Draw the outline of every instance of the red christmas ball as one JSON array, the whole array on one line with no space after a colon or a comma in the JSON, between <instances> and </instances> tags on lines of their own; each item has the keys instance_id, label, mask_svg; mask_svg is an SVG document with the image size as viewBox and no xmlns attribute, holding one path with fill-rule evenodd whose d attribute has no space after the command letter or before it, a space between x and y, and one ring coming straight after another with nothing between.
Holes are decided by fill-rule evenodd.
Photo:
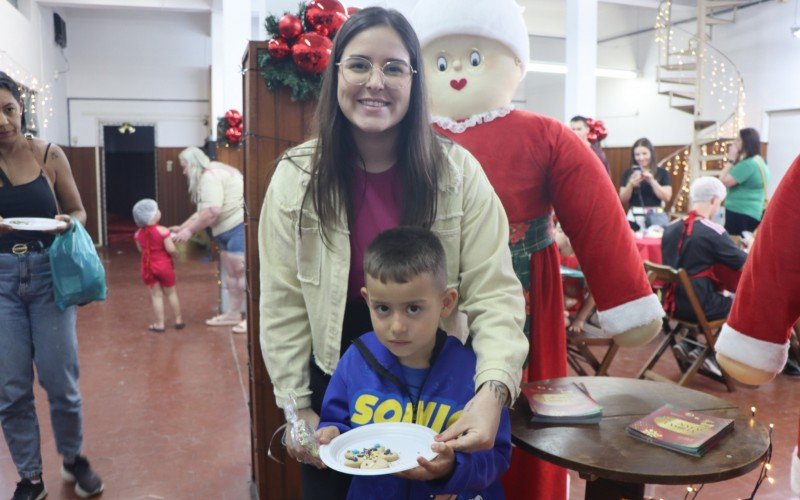
<instances>
[{"instance_id":1,"label":"red christmas ball","mask_svg":"<svg viewBox=\"0 0 800 500\"><path fill-rule=\"evenodd\" d=\"M278 26L280 34L285 40L291 41L298 37L303 32L301 19L294 15L288 14L282 17L278 22Z\"/></svg>"},{"instance_id":2,"label":"red christmas ball","mask_svg":"<svg viewBox=\"0 0 800 500\"><path fill-rule=\"evenodd\" d=\"M325 36L334 36L336 32L346 20L348 16L345 7L337 0L313 0L308 3L306 8L305 19L308 25L312 27L314 31Z\"/></svg>"},{"instance_id":3,"label":"red christmas ball","mask_svg":"<svg viewBox=\"0 0 800 500\"><path fill-rule=\"evenodd\" d=\"M299 37L297 41L292 47L292 55L296 66L306 73L317 74L322 72L326 66L330 57L332 49L332 44L331 40L317 33L305 33Z\"/></svg>"},{"instance_id":4,"label":"red christmas ball","mask_svg":"<svg viewBox=\"0 0 800 500\"><path fill-rule=\"evenodd\" d=\"M291 49L285 39L281 37L277 37L268 41L268 52L273 59L279 60L283 59L287 57L291 54Z\"/></svg>"},{"instance_id":5,"label":"red christmas ball","mask_svg":"<svg viewBox=\"0 0 800 500\"><path fill-rule=\"evenodd\" d=\"M242 117L240 113L234 109L230 109L232 110L227 111L225 115L225 119L230 127L236 127L242 123Z\"/></svg>"},{"instance_id":6,"label":"red christmas ball","mask_svg":"<svg viewBox=\"0 0 800 500\"><path fill-rule=\"evenodd\" d=\"M242 137L242 130L236 127L230 127L225 133L226 137L230 143L235 144L239 143Z\"/></svg>"}]
</instances>

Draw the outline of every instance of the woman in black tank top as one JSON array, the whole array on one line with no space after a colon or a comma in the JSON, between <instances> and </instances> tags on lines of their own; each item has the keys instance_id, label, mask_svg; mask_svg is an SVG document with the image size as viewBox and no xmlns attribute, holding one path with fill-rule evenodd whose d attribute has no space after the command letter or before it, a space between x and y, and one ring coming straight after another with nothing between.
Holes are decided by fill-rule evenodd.
<instances>
[{"instance_id":1,"label":"woman in black tank top","mask_svg":"<svg viewBox=\"0 0 800 500\"><path fill-rule=\"evenodd\" d=\"M73 223L85 224L86 214L66 157L60 147L22 135L25 127L21 95L17 83L0 71L0 291L0 422L13 461L20 476L13 498L42 499L47 495L42 476L42 463L33 389L34 364L41 385L47 393L57 450L63 455L62 476L74 483L76 492L83 497L98 495L103 489L103 483L81 454L83 436L81 410L81 398L77 383L79 373L76 330L76 310L74 306L62 310L55 305L48 251L57 233L66 231ZM12 217L54 218L66 222L63 228L48 232L16 230L2 220Z\"/></svg>"}]
</instances>

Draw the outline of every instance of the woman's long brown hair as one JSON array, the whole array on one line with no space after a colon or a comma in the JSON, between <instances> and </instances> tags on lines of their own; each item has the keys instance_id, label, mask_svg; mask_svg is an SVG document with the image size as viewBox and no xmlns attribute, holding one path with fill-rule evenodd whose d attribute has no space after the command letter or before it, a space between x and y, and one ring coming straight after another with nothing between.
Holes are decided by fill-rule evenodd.
<instances>
[{"instance_id":1,"label":"woman's long brown hair","mask_svg":"<svg viewBox=\"0 0 800 500\"><path fill-rule=\"evenodd\" d=\"M347 223L350 228L355 220L351 190L354 169L363 162L356 147L350 123L340 109L337 96L338 84L338 63L346 46L359 33L376 26L389 26L400 36L410 56L410 64L417 71L412 80L408 111L400 123L396 151L399 176L402 182L401 224L429 228L435 219L438 182L446 161L440 141L430 126L420 44L412 27L399 12L372 6L358 11L346 21L335 37L331 58L324 72L321 93L314 120L317 143L311 164L311 178L303 199L311 197L314 209L320 218L323 238L327 240L327 232L334 228L342 213L346 214Z\"/></svg>"}]
</instances>

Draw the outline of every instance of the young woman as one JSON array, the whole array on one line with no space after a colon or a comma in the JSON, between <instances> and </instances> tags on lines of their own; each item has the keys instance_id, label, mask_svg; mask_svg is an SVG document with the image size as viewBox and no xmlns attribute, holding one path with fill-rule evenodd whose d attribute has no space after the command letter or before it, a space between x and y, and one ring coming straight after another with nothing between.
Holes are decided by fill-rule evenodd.
<instances>
[{"instance_id":1,"label":"young woman","mask_svg":"<svg viewBox=\"0 0 800 500\"><path fill-rule=\"evenodd\" d=\"M629 206L628 218L634 228L644 229L648 222L646 216L648 209L661 209L669 202L672 196L671 176L664 168L658 167L654 148L650 140L646 138L640 138L634 144L631 150L631 167L623 173L619 194L621 201Z\"/></svg>"},{"instance_id":2,"label":"young woman","mask_svg":"<svg viewBox=\"0 0 800 500\"><path fill-rule=\"evenodd\" d=\"M760 138L758 132L752 128L740 129L739 136L729 148L728 155L729 160L725 165L719 178L728 189L728 195L725 202L725 227L730 235L741 235L743 231L753 232L759 225L766 205L768 184L770 179L770 172L764 160L760 155Z\"/></svg>"},{"instance_id":3,"label":"young woman","mask_svg":"<svg viewBox=\"0 0 800 500\"><path fill-rule=\"evenodd\" d=\"M654 148L650 140L646 138L640 138L633 145L631 151L631 167L623 173L619 194L622 201L632 207L661 207L672 198L671 176L664 168L658 167Z\"/></svg>"},{"instance_id":4,"label":"young woman","mask_svg":"<svg viewBox=\"0 0 800 500\"><path fill-rule=\"evenodd\" d=\"M48 495L42 480L42 463L39 428L34 403L34 368L49 400L51 422L58 453L63 456L62 476L75 484L75 490L82 498L102 493L103 483L81 454L83 437L76 327L76 306L62 310L55 304L48 250L57 233L65 232L74 223L85 224L86 214L66 156L58 146L22 135L25 127L21 95L17 83L0 71L0 421L12 460L21 478L14 493L13 499L40 499ZM32 217L56 219L64 223L48 232L16 230L2 221L13 217Z\"/></svg>"},{"instance_id":5,"label":"young woman","mask_svg":"<svg viewBox=\"0 0 800 500\"><path fill-rule=\"evenodd\" d=\"M465 334L467 322L478 357L476 395L460 419L441 436L457 450L489 449L494 441L502 406L515 398L528 345L522 330L524 311L523 293L511 265L506 214L476 160L462 148L434 134L430 127L419 42L405 18L395 11L368 7L355 13L338 32L325 74L316 117L316 138L283 154L267 192L259 226L261 278L261 347L279 406L284 407L292 395L297 401L300 417L316 426L324 391L340 357L352 339L372 329L368 309L359 292L364 283L362 257L366 246L380 231L403 224L430 228L440 237L448 257L448 285L460 290L459 310L466 314L444 327L452 334ZM306 465L301 470L305 498L342 498L346 495L347 479ZM289 449L301 461L314 462L301 448Z\"/></svg>"}]
</instances>

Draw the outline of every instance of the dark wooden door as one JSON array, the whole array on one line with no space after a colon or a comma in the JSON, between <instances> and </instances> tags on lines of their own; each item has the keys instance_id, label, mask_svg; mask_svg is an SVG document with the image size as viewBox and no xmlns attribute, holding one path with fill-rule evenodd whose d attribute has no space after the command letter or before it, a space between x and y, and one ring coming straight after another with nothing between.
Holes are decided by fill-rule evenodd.
<instances>
[{"instance_id":1,"label":"dark wooden door","mask_svg":"<svg viewBox=\"0 0 800 500\"><path fill-rule=\"evenodd\" d=\"M258 222L265 193L275 167L275 161L284 150L303 141L307 136L315 103L292 103L289 91L283 90L273 93L268 90L258 69L258 53L267 50L267 42L251 42L243 60L244 110L245 139L244 150L246 256L248 291L248 344L250 365L251 431L253 466L253 477L259 499L292 499L301 497L298 465L277 443L272 453L285 463L281 465L267 458L267 448L272 434L284 422L283 413L276 407L272 387L263 361L259 339L259 299Z\"/></svg>"}]
</instances>

